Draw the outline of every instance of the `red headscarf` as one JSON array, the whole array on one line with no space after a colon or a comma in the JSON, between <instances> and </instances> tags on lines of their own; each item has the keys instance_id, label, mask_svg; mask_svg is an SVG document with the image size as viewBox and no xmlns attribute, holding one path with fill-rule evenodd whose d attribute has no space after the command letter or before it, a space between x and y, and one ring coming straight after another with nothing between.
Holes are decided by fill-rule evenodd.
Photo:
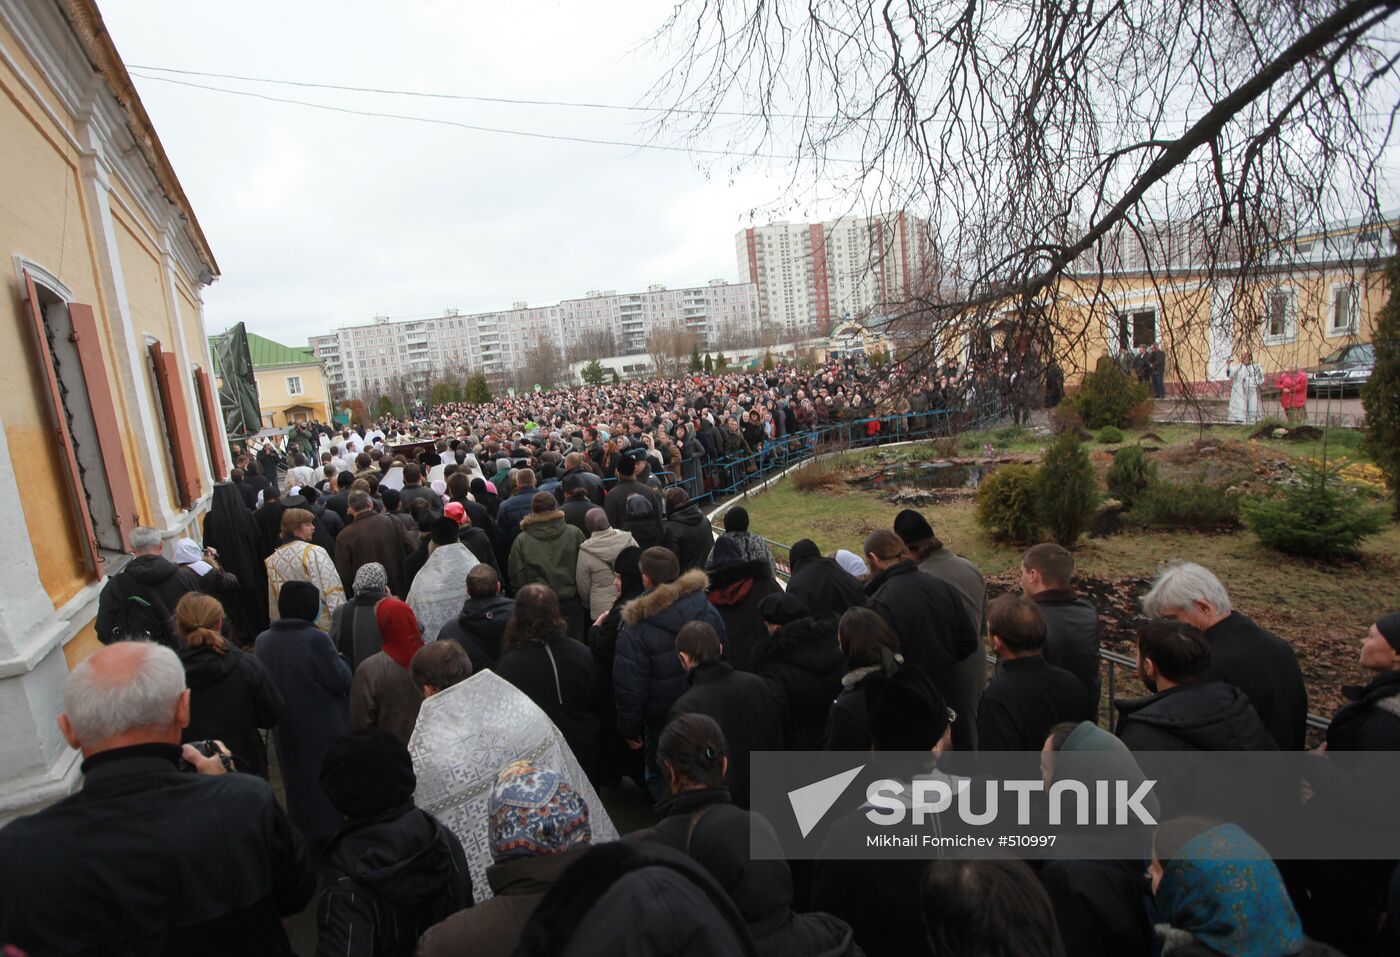
<instances>
[{"instance_id":1,"label":"red headscarf","mask_svg":"<svg viewBox=\"0 0 1400 957\"><path fill-rule=\"evenodd\" d=\"M424 644L421 635L421 628L411 608L402 600L395 598L385 598L375 605L375 617L382 639L382 649L392 660L407 669L413 656Z\"/></svg>"}]
</instances>

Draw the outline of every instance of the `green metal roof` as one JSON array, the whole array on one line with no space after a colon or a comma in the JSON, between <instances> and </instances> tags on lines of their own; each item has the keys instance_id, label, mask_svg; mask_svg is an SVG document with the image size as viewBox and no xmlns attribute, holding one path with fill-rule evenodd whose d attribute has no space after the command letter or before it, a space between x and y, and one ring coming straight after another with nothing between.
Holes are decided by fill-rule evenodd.
<instances>
[{"instance_id":1,"label":"green metal roof","mask_svg":"<svg viewBox=\"0 0 1400 957\"><path fill-rule=\"evenodd\" d=\"M254 369L260 369L296 365L317 364L318 360L310 347L289 347L248 331L247 336L250 358ZM223 336L210 336L211 345L219 340Z\"/></svg>"}]
</instances>

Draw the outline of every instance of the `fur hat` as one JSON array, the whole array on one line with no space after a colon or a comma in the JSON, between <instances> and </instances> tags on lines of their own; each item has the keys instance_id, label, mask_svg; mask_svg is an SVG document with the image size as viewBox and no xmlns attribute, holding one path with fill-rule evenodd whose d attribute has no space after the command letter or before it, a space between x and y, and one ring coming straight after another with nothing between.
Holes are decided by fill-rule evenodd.
<instances>
[{"instance_id":1,"label":"fur hat","mask_svg":"<svg viewBox=\"0 0 1400 957\"><path fill-rule=\"evenodd\" d=\"M873 743L879 751L927 751L934 747L949 725L948 709L936 686L924 670L916 665L905 665L873 689L875 693L869 699L869 724Z\"/></svg>"},{"instance_id":2,"label":"fur hat","mask_svg":"<svg viewBox=\"0 0 1400 957\"><path fill-rule=\"evenodd\" d=\"M319 589L310 582L295 580L283 583L278 596L278 613L281 618L301 620L310 623L316 621L320 614L321 596Z\"/></svg>"}]
</instances>

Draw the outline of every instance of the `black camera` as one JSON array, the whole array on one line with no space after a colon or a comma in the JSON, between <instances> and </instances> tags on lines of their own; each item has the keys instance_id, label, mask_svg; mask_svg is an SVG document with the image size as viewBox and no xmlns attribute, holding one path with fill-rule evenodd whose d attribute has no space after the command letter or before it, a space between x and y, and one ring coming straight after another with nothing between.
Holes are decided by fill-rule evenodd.
<instances>
[{"instance_id":1,"label":"black camera","mask_svg":"<svg viewBox=\"0 0 1400 957\"><path fill-rule=\"evenodd\" d=\"M234 771L232 758L221 749L218 742L212 739L207 739L187 743L205 757L219 757L226 772ZM182 772L196 772L197 768L182 757L177 761L177 769Z\"/></svg>"}]
</instances>

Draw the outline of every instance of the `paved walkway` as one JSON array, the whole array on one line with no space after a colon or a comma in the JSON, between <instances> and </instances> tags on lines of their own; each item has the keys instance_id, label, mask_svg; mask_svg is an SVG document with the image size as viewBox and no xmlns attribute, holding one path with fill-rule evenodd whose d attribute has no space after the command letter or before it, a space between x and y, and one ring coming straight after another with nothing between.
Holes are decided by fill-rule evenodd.
<instances>
[{"instance_id":1,"label":"paved walkway","mask_svg":"<svg viewBox=\"0 0 1400 957\"><path fill-rule=\"evenodd\" d=\"M1210 424L1228 424L1228 402L1223 399L1206 399L1190 400L1172 397L1155 401L1153 420L1167 422L1202 422ZM1308 424L1359 427L1364 423L1364 410L1360 398L1309 398L1305 407ZM1263 417L1283 419L1283 413L1276 400L1266 399L1263 404Z\"/></svg>"}]
</instances>

